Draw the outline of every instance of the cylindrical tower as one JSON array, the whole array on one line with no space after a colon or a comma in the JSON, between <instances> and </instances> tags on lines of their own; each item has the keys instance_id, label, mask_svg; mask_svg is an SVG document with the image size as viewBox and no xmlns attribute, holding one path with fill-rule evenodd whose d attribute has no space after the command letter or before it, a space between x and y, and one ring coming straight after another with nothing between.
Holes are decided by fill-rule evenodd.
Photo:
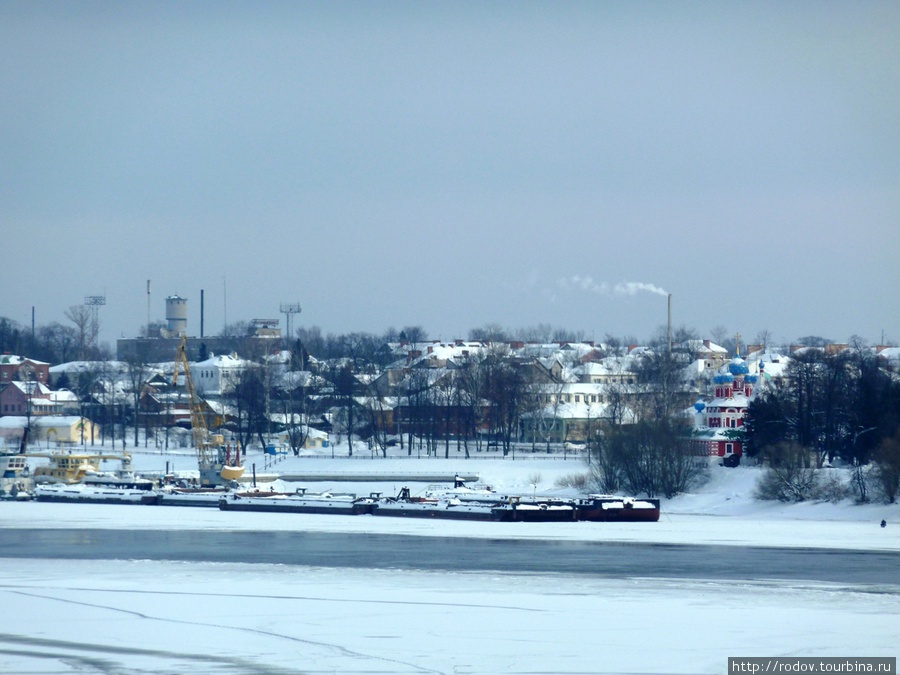
<instances>
[{"instance_id":1,"label":"cylindrical tower","mask_svg":"<svg viewBox=\"0 0 900 675\"><path fill-rule=\"evenodd\" d=\"M187 333L187 299L176 295L173 295L166 298L166 317L168 330L177 335L182 335Z\"/></svg>"}]
</instances>

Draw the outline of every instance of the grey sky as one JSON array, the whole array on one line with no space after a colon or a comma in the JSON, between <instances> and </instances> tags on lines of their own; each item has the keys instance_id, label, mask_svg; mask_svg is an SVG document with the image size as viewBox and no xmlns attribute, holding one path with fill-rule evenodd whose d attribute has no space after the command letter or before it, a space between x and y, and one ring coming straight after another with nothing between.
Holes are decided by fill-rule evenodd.
<instances>
[{"instance_id":1,"label":"grey sky","mask_svg":"<svg viewBox=\"0 0 900 675\"><path fill-rule=\"evenodd\" d=\"M294 323L338 332L422 324L434 338L465 337L469 329L492 321L513 329L547 322L601 339L605 333L647 336L666 319L665 292L673 293L674 321L706 333L719 324L750 338L765 327L785 341L806 334L900 340L900 5L895 2L736 3L490 2L0 2L0 223L4 254L0 314L28 324L35 305L38 324L64 320L63 311L88 295L106 293L102 338L133 336L147 319L146 279L152 279L152 319L163 319L166 294L189 298L189 333L199 333L199 289L206 289L206 333L218 332L226 319L280 318L279 303L300 301L304 311Z\"/></svg>"}]
</instances>

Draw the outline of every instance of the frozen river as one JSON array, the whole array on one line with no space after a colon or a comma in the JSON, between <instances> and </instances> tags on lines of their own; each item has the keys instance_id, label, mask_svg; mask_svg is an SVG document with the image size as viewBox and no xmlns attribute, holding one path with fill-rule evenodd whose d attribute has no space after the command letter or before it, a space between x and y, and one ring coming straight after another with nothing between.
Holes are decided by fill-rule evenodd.
<instances>
[{"instance_id":1,"label":"frozen river","mask_svg":"<svg viewBox=\"0 0 900 675\"><path fill-rule=\"evenodd\" d=\"M900 516L895 507L803 505L788 509L739 501L735 485L714 505L702 493L668 509L659 523L475 523L406 519L222 512L214 509L0 502L0 671L6 675L46 674L169 675L174 673L272 675L435 673L454 675L716 674L725 672L728 656L896 656L900 635ZM714 514L728 508L747 515L678 514L675 507Z\"/></svg>"},{"instance_id":2,"label":"frozen river","mask_svg":"<svg viewBox=\"0 0 900 675\"><path fill-rule=\"evenodd\" d=\"M591 575L614 578L649 577L680 579L800 580L839 583L892 584L900 582L900 552L807 548L790 548L593 541L477 538L381 534L290 531L247 531L17 528L0 530L0 557L99 560L144 560L231 563L259 563L364 569L398 569L459 572L490 572ZM433 523L436 535L443 524Z\"/></svg>"}]
</instances>

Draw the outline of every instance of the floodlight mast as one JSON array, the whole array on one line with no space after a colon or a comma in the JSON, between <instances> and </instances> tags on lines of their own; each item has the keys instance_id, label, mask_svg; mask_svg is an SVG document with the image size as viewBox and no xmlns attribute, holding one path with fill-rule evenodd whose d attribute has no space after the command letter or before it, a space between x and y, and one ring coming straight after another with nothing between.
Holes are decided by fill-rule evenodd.
<instances>
[{"instance_id":1,"label":"floodlight mast","mask_svg":"<svg viewBox=\"0 0 900 675\"><path fill-rule=\"evenodd\" d=\"M99 331L99 307L106 305L106 295L92 295L90 296L85 296L84 303L89 309L91 316L91 334L94 342L97 340Z\"/></svg>"},{"instance_id":2,"label":"floodlight mast","mask_svg":"<svg viewBox=\"0 0 900 675\"><path fill-rule=\"evenodd\" d=\"M280 306L280 312L286 315L286 335L288 340L293 339L293 316L300 313L302 311L299 303L282 303Z\"/></svg>"}]
</instances>

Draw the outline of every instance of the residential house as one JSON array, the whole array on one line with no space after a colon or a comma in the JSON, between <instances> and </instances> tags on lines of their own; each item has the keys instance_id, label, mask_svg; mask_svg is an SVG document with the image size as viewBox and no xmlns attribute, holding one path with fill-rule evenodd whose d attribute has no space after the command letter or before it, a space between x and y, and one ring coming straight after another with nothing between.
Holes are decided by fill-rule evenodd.
<instances>
[{"instance_id":1,"label":"residential house","mask_svg":"<svg viewBox=\"0 0 900 675\"><path fill-rule=\"evenodd\" d=\"M238 381L242 372L253 364L249 361L240 358L235 354L228 355L214 355L207 359L191 365L191 375L197 392L203 395L221 395L229 391Z\"/></svg>"},{"instance_id":2,"label":"residential house","mask_svg":"<svg viewBox=\"0 0 900 675\"><path fill-rule=\"evenodd\" d=\"M57 412L58 405L51 400L51 390L44 384L34 381L10 381L0 391L0 416L13 415L45 415Z\"/></svg>"},{"instance_id":3,"label":"residential house","mask_svg":"<svg viewBox=\"0 0 900 675\"><path fill-rule=\"evenodd\" d=\"M50 367L48 363L5 353L0 356L0 387L14 381L34 381L44 384L48 384Z\"/></svg>"}]
</instances>

